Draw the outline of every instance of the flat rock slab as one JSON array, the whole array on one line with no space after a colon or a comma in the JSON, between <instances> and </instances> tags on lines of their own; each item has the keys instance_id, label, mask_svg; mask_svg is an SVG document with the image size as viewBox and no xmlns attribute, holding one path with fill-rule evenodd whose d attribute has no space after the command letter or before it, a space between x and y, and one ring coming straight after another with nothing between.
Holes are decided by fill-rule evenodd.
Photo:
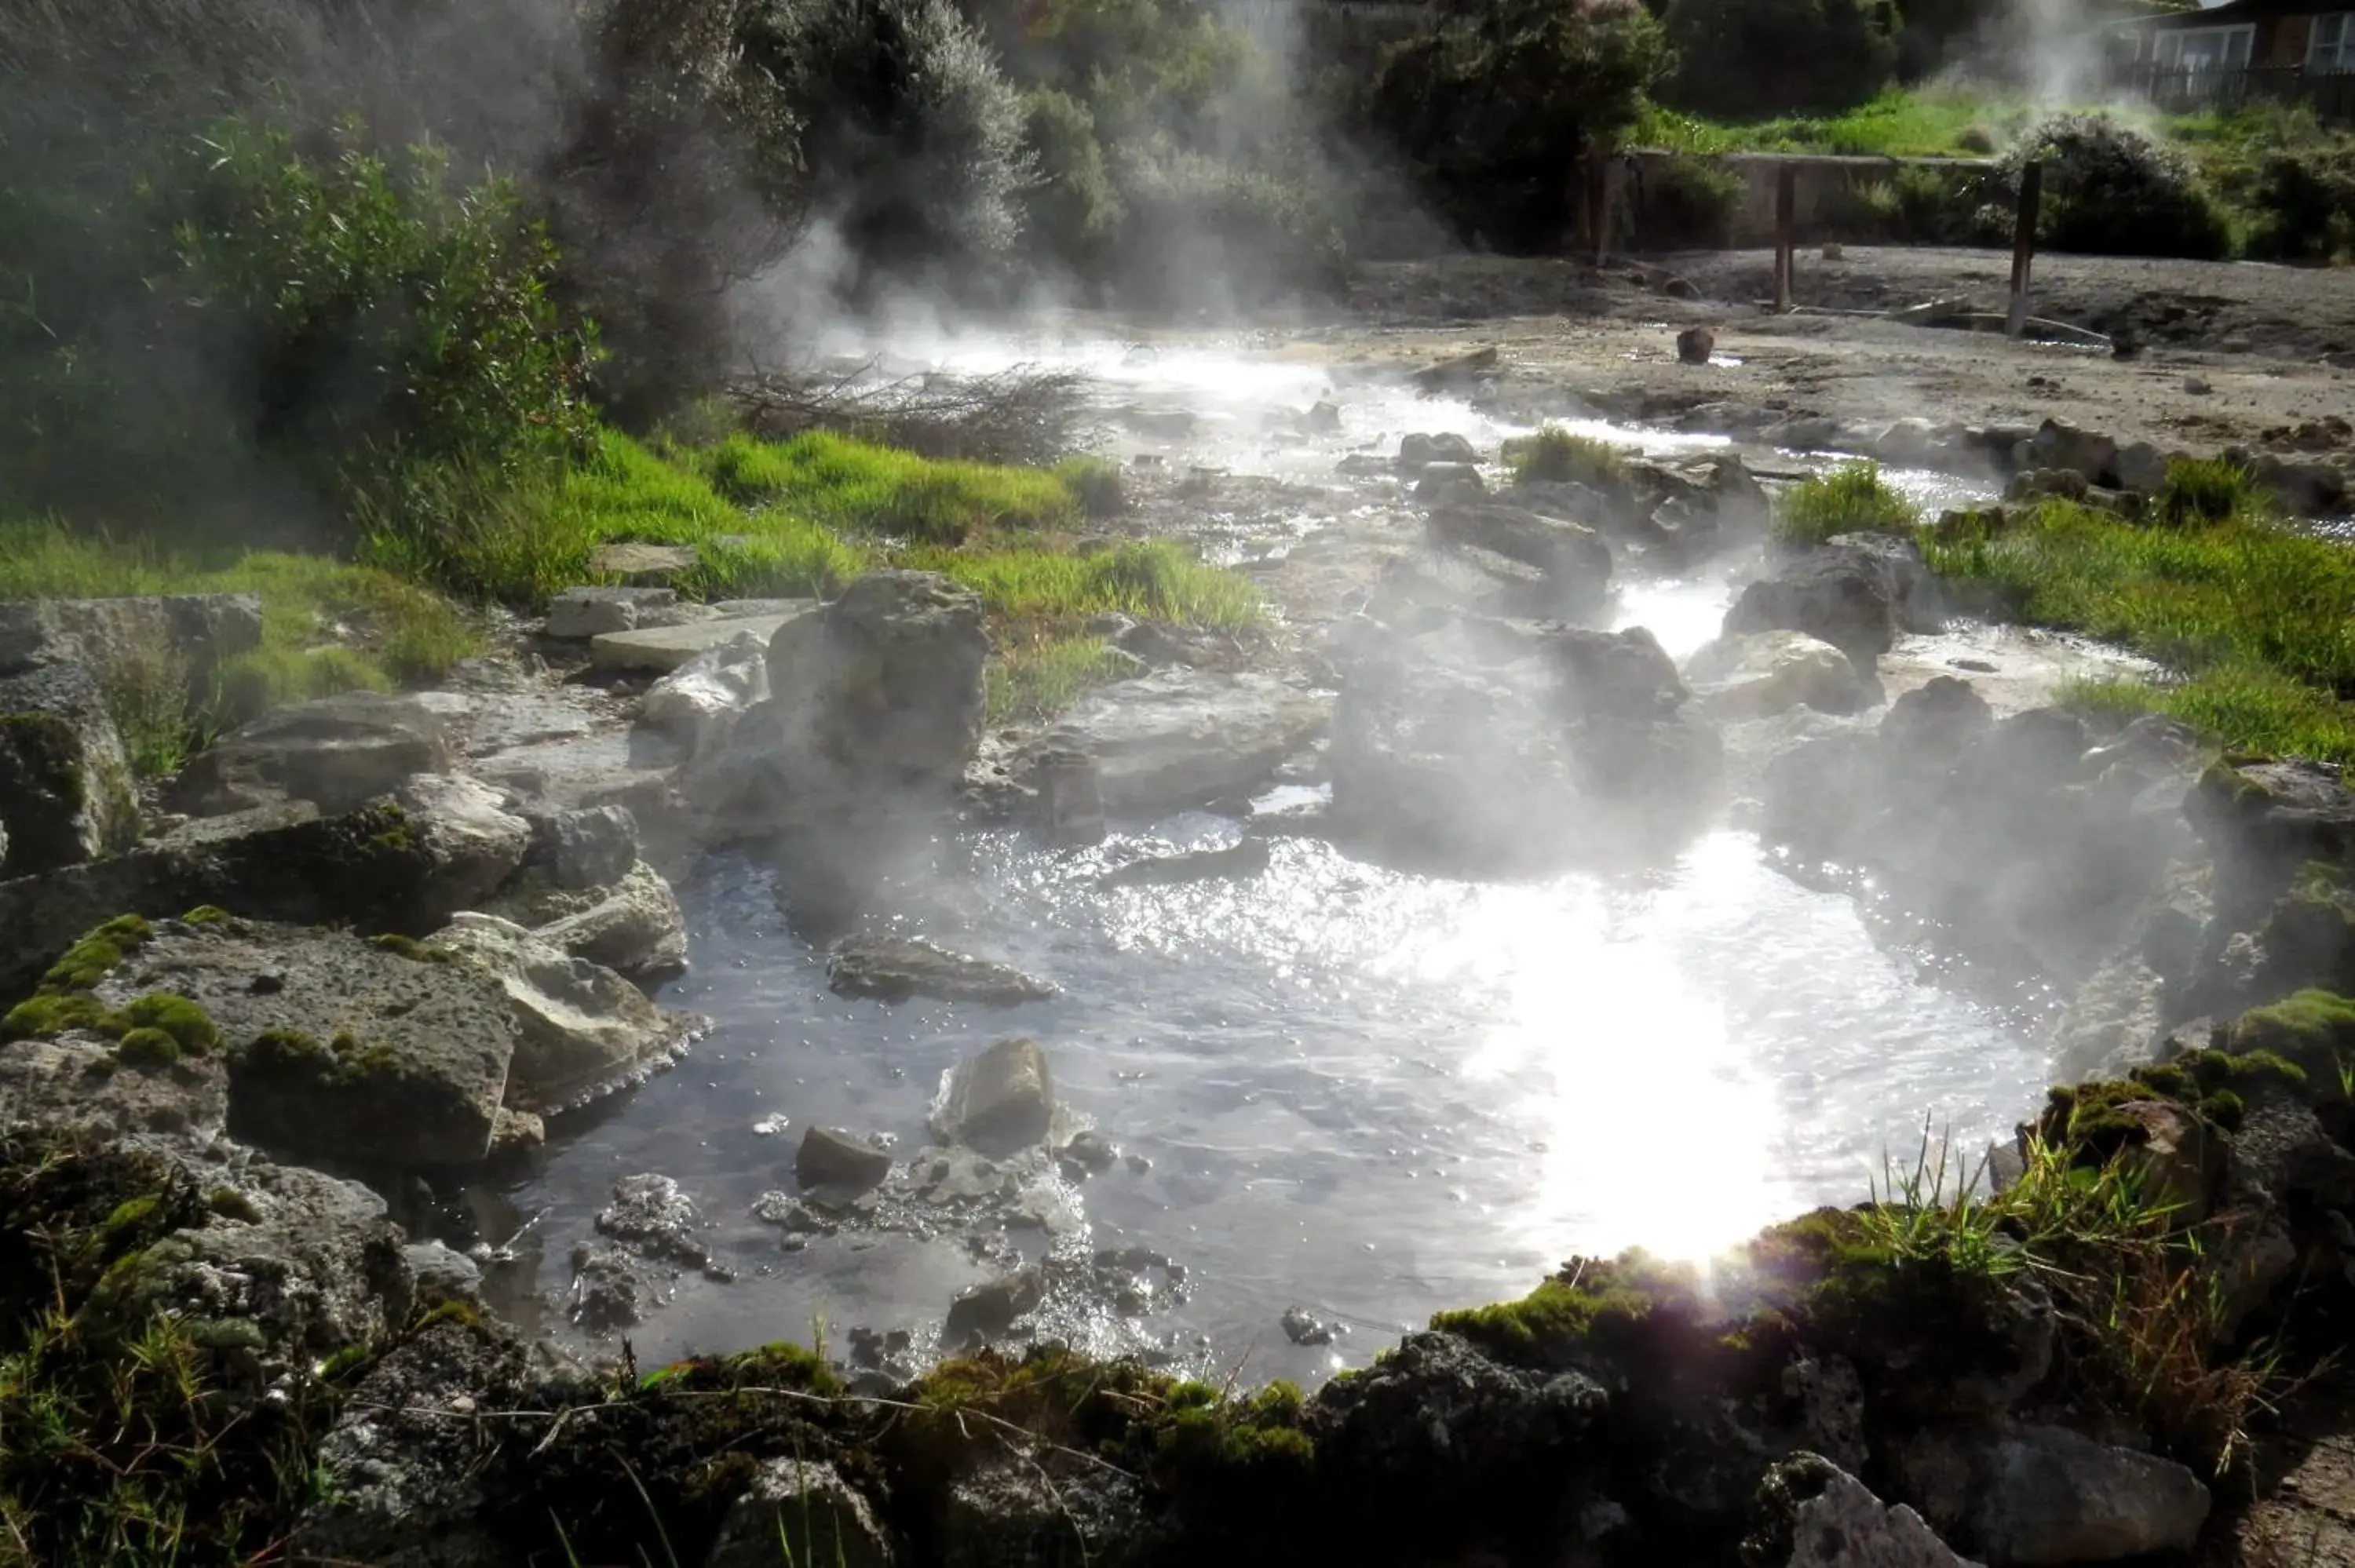
<instances>
[{"instance_id":1,"label":"flat rock slab","mask_svg":"<svg viewBox=\"0 0 2355 1568\"><path fill-rule=\"evenodd\" d=\"M722 646L749 632L767 641L783 626L819 608L812 599L787 612L723 619L680 626L646 628L598 635L590 641L592 663L598 669L617 672L638 671L666 673L677 669L707 650Z\"/></svg>"},{"instance_id":2,"label":"flat rock slab","mask_svg":"<svg viewBox=\"0 0 2355 1568\"><path fill-rule=\"evenodd\" d=\"M1086 752L1097 764L1104 808L1113 812L1155 811L1200 805L1259 787L1289 757L1324 733L1330 720L1333 699L1263 674L1172 669L1101 688L1074 706L1046 737L1051 747Z\"/></svg>"},{"instance_id":3,"label":"flat rock slab","mask_svg":"<svg viewBox=\"0 0 2355 1568\"><path fill-rule=\"evenodd\" d=\"M946 1001L1007 1005L1045 999L1056 995L1056 986L1005 965L950 951L919 938L860 937L843 939L833 948L829 964L831 987L839 994L897 1001L921 995Z\"/></svg>"}]
</instances>

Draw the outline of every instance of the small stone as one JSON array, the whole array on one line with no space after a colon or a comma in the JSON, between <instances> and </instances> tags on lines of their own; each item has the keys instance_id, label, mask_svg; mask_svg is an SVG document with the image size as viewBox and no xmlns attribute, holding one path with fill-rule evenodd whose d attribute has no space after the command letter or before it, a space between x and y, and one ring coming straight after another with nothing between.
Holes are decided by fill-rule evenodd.
<instances>
[{"instance_id":1,"label":"small stone","mask_svg":"<svg viewBox=\"0 0 2355 1568\"><path fill-rule=\"evenodd\" d=\"M1708 327L1697 326L1679 331L1676 339L1678 362L1688 365L1699 366L1708 364L1714 351L1715 342L1713 333Z\"/></svg>"},{"instance_id":2,"label":"small stone","mask_svg":"<svg viewBox=\"0 0 2355 1568\"><path fill-rule=\"evenodd\" d=\"M1047 999L1056 994L1057 987L1002 964L950 951L920 938L862 937L845 939L835 946L829 959L829 983L838 994L900 1002L920 994L945 1001L1009 1005Z\"/></svg>"},{"instance_id":3,"label":"small stone","mask_svg":"<svg viewBox=\"0 0 2355 1568\"><path fill-rule=\"evenodd\" d=\"M633 586L666 587L673 577L695 568L700 562L699 553L692 547L631 542L602 546L590 556L588 567L599 575L617 577Z\"/></svg>"},{"instance_id":4,"label":"small stone","mask_svg":"<svg viewBox=\"0 0 2355 1568\"><path fill-rule=\"evenodd\" d=\"M1142 1154L1133 1153L1125 1157L1125 1163L1131 1173L1142 1175L1148 1172L1152 1168L1152 1163L1149 1158Z\"/></svg>"},{"instance_id":5,"label":"small stone","mask_svg":"<svg viewBox=\"0 0 2355 1568\"><path fill-rule=\"evenodd\" d=\"M596 635L635 629L645 610L673 605L677 600L676 591L668 588L576 588L561 591L550 599L543 630L544 636L559 641L585 641Z\"/></svg>"},{"instance_id":6,"label":"small stone","mask_svg":"<svg viewBox=\"0 0 2355 1568\"><path fill-rule=\"evenodd\" d=\"M989 1154L1007 1154L1039 1142L1048 1132L1055 1103L1051 1074L1045 1053L1036 1040L1019 1038L1002 1041L952 1070L932 1123L942 1137Z\"/></svg>"},{"instance_id":7,"label":"small stone","mask_svg":"<svg viewBox=\"0 0 2355 1568\"><path fill-rule=\"evenodd\" d=\"M1089 1128L1075 1135L1060 1152L1060 1158L1065 1163L1086 1174L1101 1174L1113 1169L1119 1160L1118 1150L1100 1133Z\"/></svg>"},{"instance_id":8,"label":"small stone","mask_svg":"<svg viewBox=\"0 0 2355 1568\"><path fill-rule=\"evenodd\" d=\"M1840 261L1843 258L1843 249L1841 244L1836 241L1826 241L1821 248L1821 259L1827 261Z\"/></svg>"},{"instance_id":9,"label":"small stone","mask_svg":"<svg viewBox=\"0 0 2355 1568\"><path fill-rule=\"evenodd\" d=\"M839 1129L813 1126L806 1130L795 1158L795 1175L805 1189L824 1187L848 1192L864 1192L881 1183L890 1171L891 1156L856 1135Z\"/></svg>"},{"instance_id":10,"label":"small stone","mask_svg":"<svg viewBox=\"0 0 2355 1568\"><path fill-rule=\"evenodd\" d=\"M2183 384L2183 389L2188 394L2195 396L2204 396L2211 394L2214 389L2212 384L2205 378L2196 376L2187 376Z\"/></svg>"},{"instance_id":11,"label":"small stone","mask_svg":"<svg viewBox=\"0 0 2355 1568\"><path fill-rule=\"evenodd\" d=\"M1334 1329L1316 1319L1303 1308L1295 1306L1286 1310L1282 1319L1282 1325L1290 1341L1298 1346L1323 1346L1331 1344L1334 1337Z\"/></svg>"},{"instance_id":12,"label":"small stone","mask_svg":"<svg viewBox=\"0 0 2355 1568\"><path fill-rule=\"evenodd\" d=\"M695 1205L672 1178L648 1173L625 1178L614 1187L614 1202L595 1216L594 1226L601 1234L627 1244L645 1255L665 1256L700 1266L709 1256L698 1234L702 1223Z\"/></svg>"},{"instance_id":13,"label":"small stone","mask_svg":"<svg viewBox=\"0 0 2355 1568\"><path fill-rule=\"evenodd\" d=\"M1318 401L1301 417L1301 428L1309 434L1337 434L1341 429L1341 414L1338 406L1329 401Z\"/></svg>"}]
</instances>

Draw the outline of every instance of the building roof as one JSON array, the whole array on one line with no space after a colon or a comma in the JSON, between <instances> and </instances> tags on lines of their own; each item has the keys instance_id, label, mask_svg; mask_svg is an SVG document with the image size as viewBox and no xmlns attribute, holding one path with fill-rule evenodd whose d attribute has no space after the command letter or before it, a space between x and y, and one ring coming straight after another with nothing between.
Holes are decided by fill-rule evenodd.
<instances>
[{"instance_id":1,"label":"building roof","mask_svg":"<svg viewBox=\"0 0 2355 1568\"><path fill-rule=\"evenodd\" d=\"M2126 25L2153 31L2226 25L2286 15L2309 15L2343 8L2339 0L2230 0L2222 5L2175 11L2144 18Z\"/></svg>"}]
</instances>

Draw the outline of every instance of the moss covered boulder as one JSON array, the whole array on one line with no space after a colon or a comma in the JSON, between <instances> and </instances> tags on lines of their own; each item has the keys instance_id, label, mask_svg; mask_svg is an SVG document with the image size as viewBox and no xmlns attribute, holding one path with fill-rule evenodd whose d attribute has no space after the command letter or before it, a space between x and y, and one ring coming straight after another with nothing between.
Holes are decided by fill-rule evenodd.
<instances>
[{"instance_id":1,"label":"moss covered boulder","mask_svg":"<svg viewBox=\"0 0 2355 1568\"><path fill-rule=\"evenodd\" d=\"M140 817L124 749L98 683L90 672L74 665L49 665L0 680L0 829L7 844L0 876L26 876L123 852L139 841Z\"/></svg>"},{"instance_id":2,"label":"moss covered boulder","mask_svg":"<svg viewBox=\"0 0 2355 1568\"><path fill-rule=\"evenodd\" d=\"M432 962L412 956L414 944L384 946L346 934L230 919L197 923L166 920L87 989L90 1003L136 1022L146 1012L174 1012L182 1029L200 1018L228 1062L229 1126L241 1137L284 1154L400 1166L461 1163L482 1160L490 1149L516 1046L517 1026L508 999L497 981L467 965Z\"/></svg>"}]
</instances>

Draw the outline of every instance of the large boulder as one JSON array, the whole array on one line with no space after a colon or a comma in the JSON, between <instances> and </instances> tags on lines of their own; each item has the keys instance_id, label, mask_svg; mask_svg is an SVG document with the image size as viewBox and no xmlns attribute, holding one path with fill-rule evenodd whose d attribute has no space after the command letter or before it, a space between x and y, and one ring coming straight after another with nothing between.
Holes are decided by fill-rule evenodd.
<instances>
[{"instance_id":1,"label":"large boulder","mask_svg":"<svg viewBox=\"0 0 2355 1568\"><path fill-rule=\"evenodd\" d=\"M197 816L218 816L289 799L308 801L329 812L348 810L396 790L415 775L448 772L454 758L447 718L432 705L414 695L354 693L282 706L240 728L192 760L168 792L172 809Z\"/></svg>"},{"instance_id":2,"label":"large boulder","mask_svg":"<svg viewBox=\"0 0 2355 1568\"><path fill-rule=\"evenodd\" d=\"M2015 466L2024 470L2055 470L2078 473L2090 483L2105 484L2115 482L2120 450L2115 439L2057 418L2046 418L2015 457Z\"/></svg>"},{"instance_id":3,"label":"large boulder","mask_svg":"<svg viewBox=\"0 0 2355 1568\"><path fill-rule=\"evenodd\" d=\"M120 855L0 883L0 999L21 994L37 982L69 933L87 929L123 913L163 918L210 904L255 918L308 925L350 925L366 932L421 935L437 928L473 899L479 868L449 861L423 813L380 802L341 816L322 819L312 807L295 804L196 823Z\"/></svg>"},{"instance_id":4,"label":"large boulder","mask_svg":"<svg viewBox=\"0 0 2355 1568\"><path fill-rule=\"evenodd\" d=\"M461 775L422 774L403 781L395 795L422 851L440 864L451 898L464 905L478 902L508 882L522 866L532 843L532 823L506 810L504 794L477 779Z\"/></svg>"},{"instance_id":5,"label":"large boulder","mask_svg":"<svg viewBox=\"0 0 2355 1568\"><path fill-rule=\"evenodd\" d=\"M511 1002L518 1032L503 1101L511 1109L539 1115L570 1107L642 1076L670 1059L692 1033L698 1021L655 1006L637 987L610 969L570 955L508 920L466 912L428 941L426 951L448 953L497 981Z\"/></svg>"},{"instance_id":6,"label":"large boulder","mask_svg":"<svg viewBox=\"0 0 2355 1568\"><path fill-rule=\"evenodd\" d=\"M2151 1455L2100 1443L2062 1427L2026 1425L2012 1428L1921 1432L1902 1440L1891 1458L1903 1489L1933 1524L1975 1549L1995 1568L2020 1565L2100 1563L2184 1552L2193 1545L2211 1507L2209 1490L2187 1467Z\"/></svg>"},{"instance_id":7,"label":"large boulder","mask_svg":"<svg viewBox=\"0 0 2355 1568\"><path fill-rule=\"evenodd\" d=\"M914 571L885 571L858 579L817 615L787 623L768 648L769 682L791 756L857 787L946 791L959 779L979 739L985 706L983 672L988 651L979 596L943 576Z\"/></svg>"},{"instance_id":8,"label":"large boulder","mask_svg":"<svg viewBox=\"0 0 2355 1568\"><path fill-rule=\"evenodd\" d=\"M229 1126L239 1136L278 1152L392 1166L457 1164L483 1159L491 1147L517 1043L517 1028L506 995L496 981L464 964L444 961L404 938L365 939L345 933L223 917L161 922L85 989L105 1009L123 1009L152 992L186 998L208 1020L229 1063Z\"/></svg>"},{"instance_id":9,"label":"large boulder","mask_svg":"<svg viewBox=\"0 0 2355 1568\"><path fill-rule=\"evenodd\" d=\"M1052 1075L1044 1051L1035 1040L1018 1038L1002 1041L958 1065L946 1075L930 1118L932 1128L946 1143L962 1144L986 1154L1004 1155L1041 1143L1050 1133L1056 1106Z\"/></svg>"},{"instance_id":10,"label":"large boulder","mask_svg":"<svg viewBox=\"0 0 2355 1568\"><path fill-rule=\"evenodd\" d=\"M1726 718L1764 718L1801 705L1833 714L1852 714L1870 705L1871 694L1850 660L1834 646L1797 631L1773 631L1716 639L1690 655L1681 672L1703 711Z\"/></svg>"},{"instance_id":11,"label":"large boulder","mask_svg":"<svg viewBox=\"0 0 2355 1568\"><path fill-rule=\"evenodd\" d=\"M129 850L140 838L140 813L123 743L91 671L75 664L48 664L0 679L0 828L5 828L5 859L0 862L0 876L21 878Z\"/></svg>"},{"instance_id":12,"label":"large boulder","mask_svg":"<svg viewBox=\"0 0 2355 1568\"><path fill-rule=\"evenodd\" d=\"M123 1137L182 1139L200 1148L225 1128L228 1109L226 1071L218 1057L186 1057L173 1062L126 1060L116 1042L95 1033L70 1030L50 1039L28 1038L0 1044L0 1125L25 1124L98 1140Z\"/></svg>"},{"instance_id":13,"label":"large boulder","mask_svg":"<svg viewBox=\"0 0 2355 1568\"><path fill-rule=\"evenodd\" d=\"M669 882L646 863L638 860L612 885L573 891L527 873L481 906L482 912L501 916L530 929L535 936L577 957L639 980L678 974L687 966L687 937L684 915Z\"/></svg>"},{"instance_id":14,"label":"large boulder","mask_svg":"<svg viewBox=\"0 0 2355 1568\"><path fill-rule=\"evenodd\" d=\"M1323 734L1332 710L1329 697L1260 673L1220 673L1176 666L1090 694L1067 712L1033 751L1080 752L1094 761L1103 808L1113 813L1145 814L1208 804L1262 788L1286 759Z\"/></svg>"},{"instance_id":15,"label":"large boulder","mask_svg":"<svg viewBox=\"0 0 2355 1568\"><path fill-rule=\"evenodd\" d=\"M655 683L644 698L639 723L671 738L691 758L708 755L725 746L743 715L771 696L768 645L751 635L740 635L728 642L704 651Z\"/></svg>"},{"instance_id":16,"label":"large boulder","mask_svg":"<svg viewBox=\"0 0 2355 1568\"><path fill-rule=\"evenodd\" d=\"M1435 507L1429 517L1428 531L1434 543L1489 551L1537 570L1557 613L1567 614L1599 604L1608 590L1612 566L1610 549L1593 528L1517 506L1475 503L1451 503Z\"/></svg>"},{"instance_id":17,"label":"large boulder","mask_svg":"<svg viewBox=\"0 0 2355 1568\"><path fill-rule=\"evenodd\" d=\"M1692 810L1716 785L1720 758L1715 731L1682 711L1688 694L1671 662L1641 629L1619 633L1468 617L1448 620L1424 632L1372 638L1348 669L1337 715L1331 759L1336 821L1394 851L1482 871L1536 867L1689 826Z\"/></svg>"},{"instance_id":18,"label":"large boulder","mask_svg":"<svg viewBox=\"0 0 2355 1568\"><path fill-rule=\"evenodd\" d=\"M262 630L261 599L251 594L197 594L84 599L45 599L0 602L0 677L61 663L80 666L103 683L155 685L159 697L171 683L182 686L189 696L201 697L211 689L216 675L230 659L259 647Z\"/></svg>"},{"instance_id":19,"label":"large boulder","mask_svg":"<svg viewBox=\"0 0 2355 1568\"><path fill-rule=\"evenodd\" d=\"M1910 542L1877 535L1842 535L1789 562L1773 577L1747 585L1727 614L1722 628L1727 636L1774 630L1800 631L1840 649L1867 673L1899 635L1922 621L1923 611L1915 600L1927 577L1920 555Z\"/></svg>"},{"instance_id":20,"label":"large boulder","mask_svg":"<svg viewBox=\"0 0 2355 1568\"><path fill-rule=\"evenodd\" d=\"M1885 1504L1856 1478L1820 1456L1801 1453L1773 1466L1762 1482L1755 1510L1760 1525L1742 1544L1742 1561L1758 1568L1979 1568L1947 1547L1915 1510L1902 1504Z\"/></svg>"}]
</instances>

